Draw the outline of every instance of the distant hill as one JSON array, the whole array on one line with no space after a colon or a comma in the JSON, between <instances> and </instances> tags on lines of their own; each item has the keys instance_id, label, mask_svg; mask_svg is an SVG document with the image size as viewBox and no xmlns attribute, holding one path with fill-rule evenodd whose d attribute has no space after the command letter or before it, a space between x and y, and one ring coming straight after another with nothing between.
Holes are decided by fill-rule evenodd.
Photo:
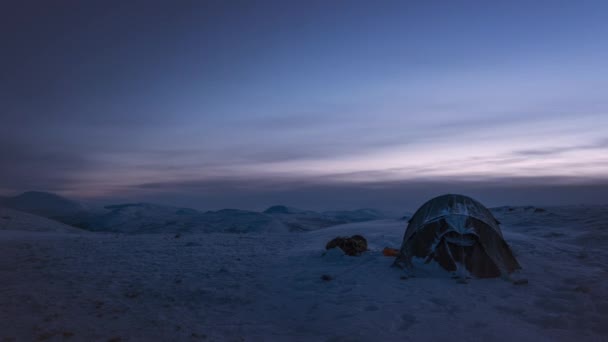
<instances>
[{"instance_id":1,"label":"distant hill","mask_svg":"<svg viewBox=\"0 0 608 342\"><path fill-rule=\"evenodd\" d=\"M276 218L286 225L290 231L305 231L314 230L347 223L368 221L387 218L385 215L378 211L371 209L367 209L336 211L331 211L319 212L303 210L290 207L283 205L275 205L270 207L263 212Z\"/></svg>"},{"instance_id":2,"label":"distant hill","mask_svg":"<svg viewBox=\"0 0 608 342\"><path fill-rule=\"evenodd\" d=\"M192 209L186 209L146 203L128 203L126 204L109 205L104 207L105 211L101 212L81 218L77 225L83 228L95 231L106 231L128 233L154 233L158 232L179 230L193 216L201 213Z\"/></svg>"},{"instance_id":3,"label":"distant hill","mask_svg":"<svg viewBox=\"0 0 608 342\"><path fill-rule=\"evenodd\" d=\"M1 204L6 207L25 212L49 218L58 218L72 216L87 211L81 204L77 202L52 193L35 191L29 191L13 197L8 197L1 200Z\"/></svg>"},{"instance_id":4,"label":"distant hill","mask_svg":"<svg viewBox=\"0 0 608 342\"><path fill-rule=\"evenodd\" d=\"M306 212L306 211L299 209L282 205L275 205L270 207L263 211L263 213L268 214L300 214Z\"/></svg>"},{"instance_id":5,"label":"distant hill","mask_svg":"<svg viewBox=\"0 0 608 342\"><path fill-rule=\"evenodd\" d=\"M26 231L49 232L59 232L80 233L84 233L85 231L73 227L44 217L20 211L10 208L0 206L0 230L15 230Z\"/></svg>"},{"instance_id":6,"label":"distant hill","mask_svg":"<svg viewBox=\"0 0 608 342\"><path fill-rule=\"evenodd\" d=\"M225 209L217 211L202 212L194 209L168 206L146 203L128 203L124 204L110 205L105 207L106 211L100 214L92 215L81 220L77 226L94 231L106 231L132 234L151 233L184 233L223 232L243 233L252 232L287 232L287 227L271 216L257 212L233 209Z\"/></svg>"},{"instance_id":7,"label":"distant hill","mask_svg":"<svg viewBox=\"0 0 608 342\"><path fill-rule=\"evenodd\" d=\"M529 206L503 206L499 207L489 208L490 211L494 213L510 213L514 212L523 213L542 213L547 212L547 210L543 208L527 205Z\"/></svg>"},{"instance_id":8,"label":"distant hill","mask_svg":"<svg viewBox=\"0 0 608 342\"><path fill-rule=\"evenodd\" d=\"M150 233L199 233L220 232L243 233L258 232L256 233L302 231L314 230L346 223L368 221L385 217L375 210L363 209L351 211L330 211L321 213L293 208L281 205L273 206L262 212L233 209L226 209L203 212L193 209L168 206L148 203L127 203L105 206L105 211L80 218L75 225L82 228L94 231L103 231L133 234Z\"/></svg>"},{"instance_id":9,"label":"distant hill","mask_svg":"<svg viewBox=\"0 0 608 342\"><path fill-rule=\"evenodd\" d=\"M80 203L55 194L44 192L30 191L14 197L4 198L0 204L6 207L59 221L68 225L91 231L110 232L133 234L158 233L197 233L220 232L245 233L254 232L262 233L271 232L310 231L347 223L368 221L386 218L381 212L371 209L316 212L280 205L274 205L262 212L233 209L203 212L193 209L146 203L128 203L108 205L102 210L89 211Z\"/></svg>"},{"instance_id":10,"label":"distant hill","mask_svg":"<svg viewBox=\"0 0 608 342\"><path fill-rule=\"evenodd\" d=\"M247 232L288 232L288 228L284 223L272 216L260 212L232 209L222 209L222 210L206 212L197 218L197 221L203 229L214 231L220 230L226 232L242 233Z\"/></svg>"},{"instance_id":11,"label":"distant hill","mask_svg":"<svg viewBox=\"0 0 608 342\"><path fill-rule=\"evenodd\" d=\"M348 223L353 222L360 222L380 219L388 217L385 214L377 210L373 209L366 208L364 209L337 211L328 211L322 212L322 215L340 220L348 221Z\"/></svg>"}]
</instances>

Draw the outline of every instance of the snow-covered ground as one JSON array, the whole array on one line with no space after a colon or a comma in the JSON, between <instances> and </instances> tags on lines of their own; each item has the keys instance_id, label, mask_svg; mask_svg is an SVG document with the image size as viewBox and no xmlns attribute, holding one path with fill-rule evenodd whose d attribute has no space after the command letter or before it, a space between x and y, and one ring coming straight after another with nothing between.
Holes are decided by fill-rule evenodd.
<instances>
[{"instance_id":1,"label":"snow-covered ground","mask_svg":"<svg viewBox=\"0 0 608 342\"><path fill-rule=\"evenodd\" d=\"M474 279L466 284L458 283L434 264L424 265L416 263L416 278L401 279L401 270L389 267L394 259L382 256L384 246L399 247L405 230L406 221L384 220L348 224L302 233L199 233L130 235L105 233L30 232L21 230L0 230L0 340L13 341L47 340L100 341L204 340L218 341L435 341L444 338L459 341L607 341L608 334L608 207L552 208L545 212L522 208L500 208L496 212L506 238L524 269L513 278L529 280L527 284L515 285L503 279ZM370 250L359 257L347 257L335 250L323 256L325 243L334 236L360 234L368 238ZM330 275L331 281L322 280L321 275Z\"/></svg>"},{"instance_id":2,"label":"snow-covered ground","mask_svg":"<svg viewBox=\"0 0 608 342\"><path fill-rule=\"evenodd\" d=\"M66 232L79 233L83 231L76 228L59 222L36 215L27 213L6 207L0 206L0 230L34 231L43 232Z\"/></svg>"}]
</instances>

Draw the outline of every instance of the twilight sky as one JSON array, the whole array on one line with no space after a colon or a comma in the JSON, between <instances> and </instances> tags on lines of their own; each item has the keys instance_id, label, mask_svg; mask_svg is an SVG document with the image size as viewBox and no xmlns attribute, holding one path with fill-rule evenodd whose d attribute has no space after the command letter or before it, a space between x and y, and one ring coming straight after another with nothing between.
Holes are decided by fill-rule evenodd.
<instances>
[{"instance_id":1,"label":"twilight sky","mask_svg":"<svg viewBox=\"0 0 608 342\"><path fill-rule=\"evenodd\" d=\"M82 199L105 201L144 200L203 208L239 207L257 209L276 203L317 208L347 208L360 206L413 209L433 195L454 191L472 195L490 205L526 203L545 204L607 203L608 175L608 1L113 1L39 1L4 1L0 6L0 165L0 195L29 190L47 190Z\"/></svg>"}]
</instances>

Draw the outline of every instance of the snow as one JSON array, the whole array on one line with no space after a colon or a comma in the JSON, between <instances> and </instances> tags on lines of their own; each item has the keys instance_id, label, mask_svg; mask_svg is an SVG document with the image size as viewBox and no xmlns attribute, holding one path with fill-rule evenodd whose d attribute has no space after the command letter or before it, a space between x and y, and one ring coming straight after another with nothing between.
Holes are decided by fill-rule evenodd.
<instances>
[{"instance_id":1,"label":"snow","mask_svg":"<svg viewBox=\"0 0 608 342\"><path fill-rule=\"evenodd\" d=\"M347 223L369 221L387 217L387 215L378 211L370 209L361 209L349 211L333 211L317 212L298 209L281 205L277 205L266 209L263 213L267 214L277 219L288 227L289 231L309 231Z\"/></svg>"},{"instance_id":2,"label":"snow","mask_svg":"<svg viewBox=\"0 0 608 342\"><path fill-rule=\"evenodd\" d=\"M12 230L31 231L54 232L79 233L85 233L81 230L73 227L50 219L9 208L0 206L0 230Z\"/></svg>"},{"instance_id":3,"label":"snow","mask_svg":"<svg viewBox=\"0 0 608 342\"><path fill-rule=\"evenodd\" d=\"M198 210L150 203L128 203L108 205L103 208L92 209L77 202L52 193L33 191L29 191L13 197L0 198L1 206L60 221L68 225L91 231L134 234L155 233L199 233L220 232L243 233L268 233L315 230L346 223L368 221L386 217L386 214L370 209L317 212L279 205L272 206L263 212L233 209L203 212Z\"/></svg>"},{"instance_id":4,"label":"snow","mask_svg":"<svg viewBox=\"0 0 608 342\"><path fill-rule=\"evenodd\" d=\"M135 234L150 233L201 233L218 232L249 233L303 231L318 229L345 223L373 220L383 216L378 212L367 209L348 211L337 211L320 213L295 209L282 206L274 206L263 212L232 209L202 212L198 210L146 203L130 203L106 206L103 212L92 212L87 215L80 213L72 217L63 217L64 221L89 230L98 231Z\"/></svg>"},{"instance_id":5,"label":"snow","mask_svg":"<svg viewBox=\"0 0 608 342\"><path fill-rule=\"evenodd\" d=\"M61 340L68 338L74 341L196 340L215 341L359 341L396 340L427 341L445 338L474 341L605 341L608 337L608 252L605 248L608 237L608 207L577 207L551 208L543 212L516 207L513 211L496 209L503 233L524 269L516 277L521 285L502 279L471 279L467 284L459 283L434 263L424 265L415 259L415 277L402 279L402 270L390 267L393 259L382 255L383 247L400 247L407 223L399 220L381 220L347 224L311 231L237 234L225 232L169 234L139 234L0 231L0 340ZM333 237L360 234L367 237L370 250L359 257L348 257L336 250L325 254L324 245Z\"/></svg>"},{"instance_id":6,"label":"snow","mask_svg":"<svg viewBox=\"0 0 608 342\"><path fill-rule=\"evenodd\" d=\"M188 233L195 232L199 233L218 232L231 232L235 233L256 232L287 232L288 228L278 220L270 216L257 212L233 209L226 209L215 211L202 212L192 209L144 203L132 203L130 204L112 205L106 207L107 211L100 214L94 214L84 218L80 218L78 225L94 231L99 231L134 234L151 233Z\"/></svg>"}]
</instances>

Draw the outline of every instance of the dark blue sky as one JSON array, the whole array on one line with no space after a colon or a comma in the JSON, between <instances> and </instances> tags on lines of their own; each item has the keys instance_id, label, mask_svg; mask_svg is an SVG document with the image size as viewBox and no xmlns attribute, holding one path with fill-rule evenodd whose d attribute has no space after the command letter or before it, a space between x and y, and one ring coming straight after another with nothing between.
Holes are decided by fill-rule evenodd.
<instances>
[{"instance_id":1,"label":"dark blue sky","mask_svg":"<svg viewBox=\"0 0 608 342\"><path fill-rule=\"evenodd\" d=\"M2 41L0 96L0 192L7 194L30 189L54 191L80 198L112 200L146 199L197 207L238 206L256 208L278 201L318 207L389 206L422 202L424 196L453 191L477 194L480 199L498 204L507 201L551 203L602 202L608 170L608 1L205 1L15 1L0 4L0 37Z\"/></svg>"}]
</instances>

